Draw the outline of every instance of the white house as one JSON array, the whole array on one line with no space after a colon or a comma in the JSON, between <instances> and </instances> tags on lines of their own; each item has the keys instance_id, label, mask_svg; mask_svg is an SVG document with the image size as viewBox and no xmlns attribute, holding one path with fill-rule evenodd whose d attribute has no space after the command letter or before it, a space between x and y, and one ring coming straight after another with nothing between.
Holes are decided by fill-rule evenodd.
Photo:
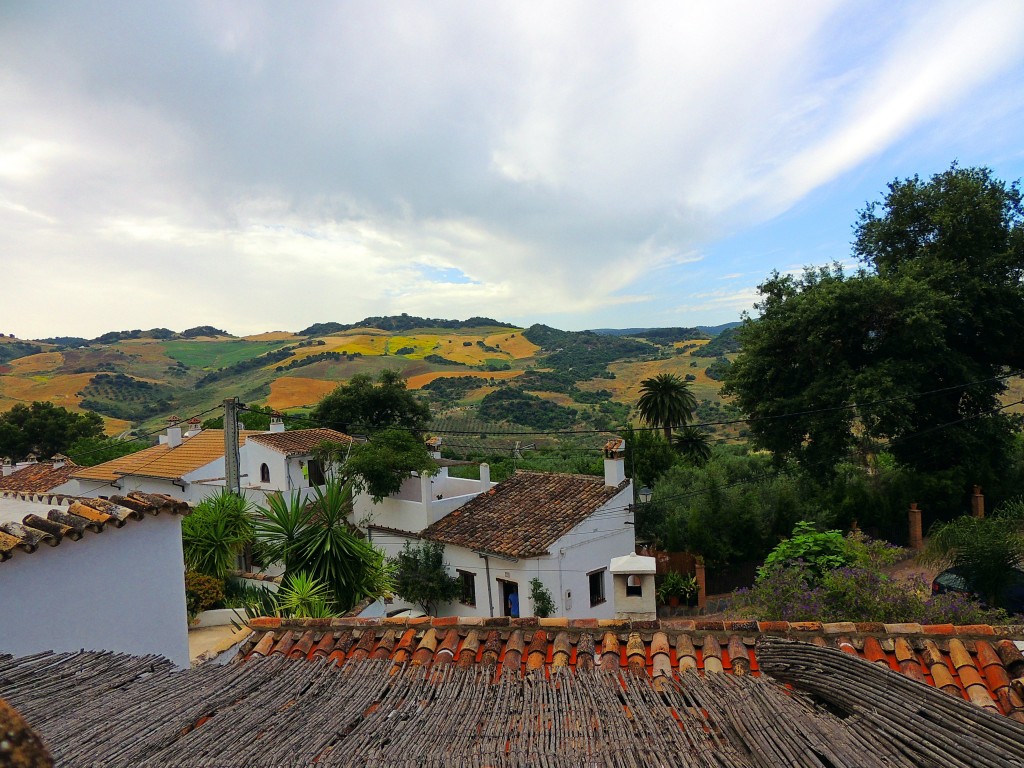
<instances>
[{"instance_id":1,"label":"white house","mask_svg":"<svg viewBox=\"0 0 1024 768\"><path fill-rule=\"evenodd\" d=\"M115 651L142 655L158 654L185 668L189 666L181 527L181 516L188 513L188 505L170 498L135 493L110 499L78 499L59 495L4 492L0 494L0 636L0 653L26 655L44 651L73 652L82 649Z\"/></svg>"},{"instance_id":2,"label":"white house","mask_svg":"<svg viewBox=\"0 0 1024 768\"><path fill-rule=\"evenodd\" d=\"M225 438L223 429L200 430L197 425L183 435L179 426L170 426L158 445L93 467L78 468L71 481L53 490L93 498L135 491L167 495L194 505L225 488ZM263 503L267 493L299 491L308 494L311 486L324 484L323 473L313 454L317 446L325 440L343 444L352 442L350 437L334 430L318 429L285 431L280 420L273 422L271 432L239 431L239 456L241 492L255 503Z\"/></svg>"},{"instance_id":3,"label":"white house","mask_svg":"<svg viewBox=\"0 0 1024 768\"><path fill-rule=\"evenodd\" d=\"M555 615L573 618L614 618L615 612L609 564L613 558L635 550L632 510L633 488L623 471L624 441L614 440L605 447L605 477L520 471L418 531L402 530L396 526L374 523L368 527L372 542L394 557L407 541L428 540L445 544L445 561L463 584L462 600L439 608L440 615L473 616L532 615L533 609L530 597L530 580L538 578L555 599Z\"/></svg>"}]
</instances>

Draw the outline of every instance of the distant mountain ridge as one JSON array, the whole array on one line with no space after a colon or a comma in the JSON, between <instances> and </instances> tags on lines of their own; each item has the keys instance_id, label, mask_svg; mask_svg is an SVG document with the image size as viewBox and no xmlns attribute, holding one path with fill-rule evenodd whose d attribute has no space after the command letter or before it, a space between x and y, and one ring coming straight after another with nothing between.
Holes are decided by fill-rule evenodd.
<instances>
[{"instance_id":1,"label":"distant mountain ridge","mask_svg":"<svg viewBox=\"0 0 1024 768\"><path fill-rule=\"evenodd\" d=\"M741 325L741 321L735 321L713 326L696 326L691 328L679 327L649 327L616 329L612 328L590 329L594 333L603 335L620 336L635 336L644 337L653 332L660 332L658 336L665 336L667 331L690 332L698 332L713 337L724 331ZM705 338L699 335L692 338ZM688 340L681 338L677 340Z\"/></svg>"}]
</instances>

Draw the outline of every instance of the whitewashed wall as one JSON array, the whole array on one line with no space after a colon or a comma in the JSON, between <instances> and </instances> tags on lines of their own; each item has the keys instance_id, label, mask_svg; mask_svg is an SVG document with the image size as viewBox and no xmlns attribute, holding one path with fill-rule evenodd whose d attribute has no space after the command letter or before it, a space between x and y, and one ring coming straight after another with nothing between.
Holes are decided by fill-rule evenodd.
<instances>
[{"instance_id":1,"label":"whitewashed wall","mask_svg":"<svg viewBox=\"0 0 1024 768\"><path fill-rule=\"evenodd\" d=\"M499 579L518 583L521 616L533 615L533 606L529 596L531 578L539 578L552 595L556 605L554 616L573 618L614 618L615 612L612 575L607 569L603 575L605 602L591 606L588 573L608 568L612 558L635 552L634 526L625 524L634 518L627 507L634 499L631 485L607 503L593 515L557 541L543 557L513 561L491 556L486 559L466 548L449 545L445 546L445 559L450 575L464 570L475 574L476 606L469 606L457 602L441 606L437 613L442 616L504 616ZM400 551L406 539L393 534L371 532L373 544L393 557ZM416 607L397 599L390 609ZM488 596L488 563L490 568L490 600Z\"/></svg>"},{"instance_id":2,"label":"whitewashed wall","mask_svg":"<svg viewBox=\"0 0 1024 768\"><path fill-rule=\"evenodd\" d=\"M179 515L160 515L130 522L120 529L109 528L98 534L87 532L80 541L64 540L57 548L44 546L32 554L20 552L0 566L0 651L19 656L46 650L70 652L82 649L115 651L136 654L158 654L185 668L189 665L183 559Z\"/></svg>"}]
</instances>

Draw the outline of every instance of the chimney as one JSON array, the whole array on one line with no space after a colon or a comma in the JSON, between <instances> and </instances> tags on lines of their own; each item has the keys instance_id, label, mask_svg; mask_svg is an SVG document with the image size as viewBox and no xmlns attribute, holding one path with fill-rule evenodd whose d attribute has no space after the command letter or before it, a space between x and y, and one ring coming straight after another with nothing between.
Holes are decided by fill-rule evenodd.
<instances>
[{"instance_id":1,"label":"chimney","mask_svg":"<svg viewBox=\"0 0 1024 768\"><path fill-rule=\"evenodd\" d=\"M491 485L490 478L490 469L488 463L481 463L479 468L480 474L480 486L482 491L485 492L490 489Z\"/></svg>"},{"instance_id":2,"label":"chimney","mask_svg":"<svg viewBox=\"0 0 1024 768\"><path fill-rule=\"evenodd\" d=\"M5 460L2 466L2 476L7 477L14 473L14 467L9 460Z\"/></svg>"},{"instance_id":3,"label":"chimney","mask_svg":"<svg viewBox=\"0 0 1024 768\"><path fill-rule=\"evenodd\" d=\"M176 427L181 421L180 417L173 415L166 418L168 430L166 435L160 435L158 438L158 443L162 445L170 444L170 434L172 429ZM178 429L178 444L180 444L180 429Z\"/></svg>"},{"instance_id":4,"label":"chimney","mask_svg":"<svg viewBox=\"0 0 1024 768\"><path fill-rule=\"evenodd\" d=\"M278 411L271 414L269 431L272 433L278 433L286 431L282 416Z\"/></svg>"},{"instance_id":5,"label":"chimney","mask_svg":"<svg viewBox=\"0 0 1024 768\"><path fill-rule=\"evenodd\" d=\"M638 621L648 621L657 619L657 611L655 595L656 558L643 556L632 553L624 556L612 558L609 567L613 580L613 587L615 618Z\"/></svg>"},{"instance_id":6,"label":"chimney","mask_svg":"<svg viewBox=\"0 0 1024 768\"><path fill-rule=\"evenodd\" d=\"M197 417L193 417L188 422L188 428L184 436L187 437L192 437L198 434L202 431L201 422Z\"/></svg>"},{"instance_id":7,"label":"chimney","mask_svg":"<svg viewBox=\"0 0 1024 768\"><path fill-rule=\"evenodd\" d=\"M916 502L912 502L908 511L909 541L909 545L911 549L918 550L922 549L923 545L922 524L922 511Z\"/></svg>"},{"instance_id":8,"label":"chimney","mask_svg":"<svg viewBox=\"0 0 1024 768\"><path fill-rule=\"evenodd\" d=\"M182 442L182 431L180 427L175 426L168 428L166 436L166 443L170 449L180 446Z\"/></svg>"},{"instance_id":9,"label":"chimney","mask_svg":"<svg viewBox=\"0 0 1024 768\"><path fill-rule=\"evenodd\" d=\"M57 454L52 457L52 467L54 470L62 468L65 466L68 460L68 457L62 454Z\"/></svg>"},{"instance_id":10,"label":"chimney","mask_svg":"<svg viewBox=\"0 0 1024 768\"><path fill-rule=\"evenodd\" d=\"M604 473L606 486L616 487L626 479L624 462L625 448L625 441L617 438L610 441L604 446Z\"/></svg>"}]
</instances>

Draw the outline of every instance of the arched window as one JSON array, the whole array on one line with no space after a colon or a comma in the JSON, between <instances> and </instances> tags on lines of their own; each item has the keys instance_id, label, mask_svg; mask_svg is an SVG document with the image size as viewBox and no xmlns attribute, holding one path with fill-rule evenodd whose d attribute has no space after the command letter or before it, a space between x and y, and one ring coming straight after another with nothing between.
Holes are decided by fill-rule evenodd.
<instances>
[{"instance_id":1,"label":"arched window","mask_svg":"<svg viewBox=\"0 0 1024 768\"><path fill-rule=\"evenodd\" d=\"M270 471L268 466L266 463L262 463L260 469L260 479L262 483L270 483Z\"/></svg>"}]
</instances>

